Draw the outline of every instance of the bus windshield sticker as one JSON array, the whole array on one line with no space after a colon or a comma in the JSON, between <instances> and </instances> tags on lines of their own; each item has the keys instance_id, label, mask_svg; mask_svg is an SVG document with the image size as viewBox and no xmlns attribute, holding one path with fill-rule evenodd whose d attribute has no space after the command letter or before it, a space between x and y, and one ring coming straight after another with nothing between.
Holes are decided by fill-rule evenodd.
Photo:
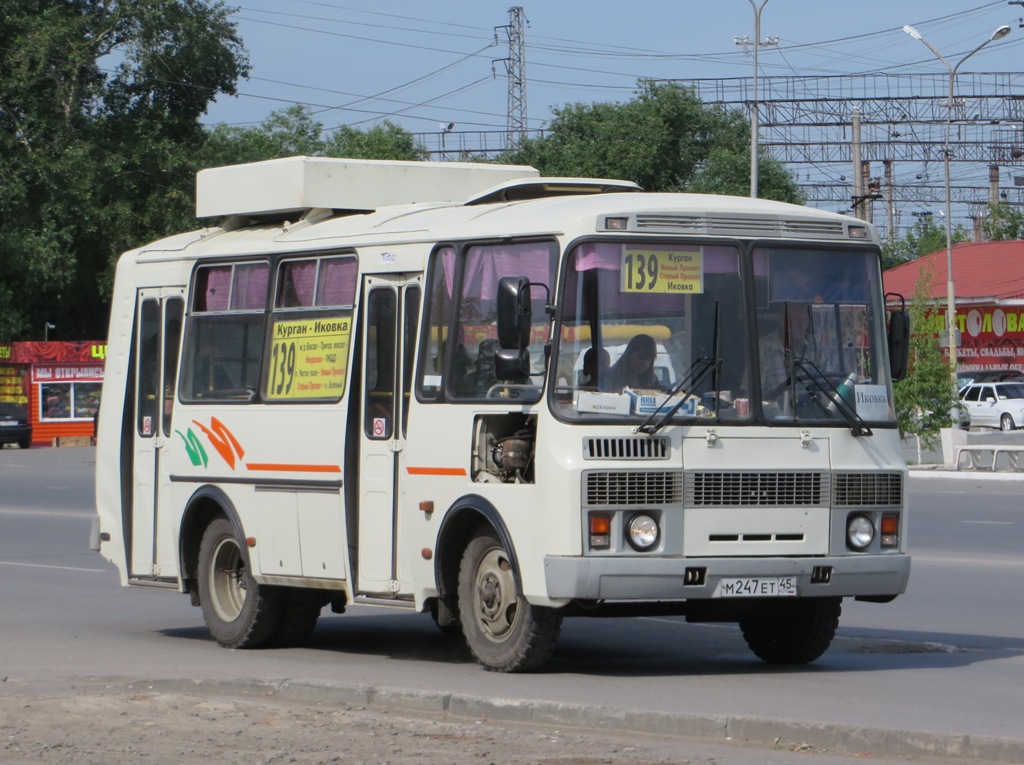
<instances>
[{"instance_id":1,"label":"bus windshield sticker","mask_svg":"<svg viewBox=\"0 0 1024 765\"><path fill-rule=\"evenodd\" d=\"M666 293L703 294L703 255L701 251L659 250L629 246L623 249L621 264L621 291L625 293Z\"/></svg>"},{"instance_id":2,"label":"bus windshield sticker","mask_svg":"<svg viewBox=\"0 0 1024 765\"><path fill-rule=\"evenodd\" d=\"M339 398L344 391L351 324L350 316L318 319L275 321L273 327L273 341L270 353L266 395L267 400L281 400L315 398Z\"/></svg>"}]
</instances>

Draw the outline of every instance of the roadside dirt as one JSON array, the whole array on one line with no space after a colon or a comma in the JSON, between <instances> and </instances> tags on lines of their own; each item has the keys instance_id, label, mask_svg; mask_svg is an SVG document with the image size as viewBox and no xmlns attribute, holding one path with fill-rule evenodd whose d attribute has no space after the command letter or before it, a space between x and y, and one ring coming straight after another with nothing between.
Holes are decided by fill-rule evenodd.
<instances>
[{"instance_id":1,"label":"roadside dirt","mask_svg":"<svg viewBox=\"0 0 1024 765\"><path fill-rule=\"evenodd\" d=\"M437 715L396 712L335 704L310 704L274 698L261 699L160 692L87 692L73 694L0 696L0 762L13 764L82 765L137 765L141 763L223 765L405 765L433 763L448 765L647 765L670 763L681 765L714 765L715 759L687 757L684 743L666 738L646 743L588 731L565 731L533 725L529 727Z\"/></svg>"}]
</instances>

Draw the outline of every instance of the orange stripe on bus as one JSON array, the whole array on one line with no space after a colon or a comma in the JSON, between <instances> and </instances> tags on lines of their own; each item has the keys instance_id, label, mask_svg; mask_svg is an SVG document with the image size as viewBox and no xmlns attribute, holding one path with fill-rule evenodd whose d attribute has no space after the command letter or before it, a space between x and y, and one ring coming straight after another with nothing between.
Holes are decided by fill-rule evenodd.
<instances>
[{"instance_id":1,"label":"orange stripe on bus","mask_svg":"<svg viewBox=\"0 0 1024 765\"><path fill-rule=\"evenodd\" d=\"M408 473L412 475L454 476L466 476L466 470L462 468L428 467L407 467Z\"/></svg>"},{"instance_id":2,"label":"orange stripe on bus","mask_svg":"<svg viewBox=\"0 0 1024 765\"><path fill-rule=\"evenodd\" d=\"M341 473L341 466L333 465L313 465L291 464L259 463L247 463L248 470L255 471L307 472L324 473Z\"/></svg>"}]
</instances>

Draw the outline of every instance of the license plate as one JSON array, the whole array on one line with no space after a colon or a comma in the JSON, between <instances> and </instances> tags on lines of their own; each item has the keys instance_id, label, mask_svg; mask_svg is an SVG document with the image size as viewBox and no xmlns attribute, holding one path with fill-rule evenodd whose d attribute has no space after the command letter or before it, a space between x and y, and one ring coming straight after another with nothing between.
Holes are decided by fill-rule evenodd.
<instances>
[{"instance_id":1,"label":"license plate","mask_svg":"<svg viewBox=\"0 0 1024 765\"><path fill-rule=\"evenodd\" d=\"M0 421L0 427L8 427L8 426L12 427L18 425L17 421Z\"/></svg>"},{"instance_id":2,"label":"license plate","mask_svg":"<svg viewBox=\"0 0 1024 765\"><path fill-rule=\"evenodd\" d=\"M746 577L742 578L723 578L717 587L716 595L721 598L734 597L789 597L797 595L797 581L795 577Z\"/></svg>"}]
</instances>

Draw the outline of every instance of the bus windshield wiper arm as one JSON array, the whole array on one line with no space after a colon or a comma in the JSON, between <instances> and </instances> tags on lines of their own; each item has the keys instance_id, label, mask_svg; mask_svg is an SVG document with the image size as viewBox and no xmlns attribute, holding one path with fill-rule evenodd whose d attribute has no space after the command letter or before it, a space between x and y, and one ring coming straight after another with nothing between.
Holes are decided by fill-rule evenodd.
<instances>
[{"instance_id":1,"label":"bus windshield wiper arm","mask_svg":"<svg viewBox=\"0 0 1024 765\"><path fill-rule=\"evenodd\" d=\"M657 433L671 418L689 397L683 397L673 406L655 423L655 419L662 411L671 398L688 387L692 390L697 389L707 376L722 365L722 359L718 357L703 357L696 360L686 373L669 391L662 402L635 431L651 435Z\"/></svg>"},{"instance_id":2,"label":"bus windshield wiper arm","mask_svg":"<svg viewBox=\"0 0 1024 765\"><path fill-rule=\"evenodd\" d=\"M830 385L828 379L814 363L804 358L793 358L793 367L803 372L816 389L832 402L835 408L851 428L851 433L854 437L873 436L873 431L858 414L855 409L841 394L836 388Z\"/></svg>"}]
</instances>

